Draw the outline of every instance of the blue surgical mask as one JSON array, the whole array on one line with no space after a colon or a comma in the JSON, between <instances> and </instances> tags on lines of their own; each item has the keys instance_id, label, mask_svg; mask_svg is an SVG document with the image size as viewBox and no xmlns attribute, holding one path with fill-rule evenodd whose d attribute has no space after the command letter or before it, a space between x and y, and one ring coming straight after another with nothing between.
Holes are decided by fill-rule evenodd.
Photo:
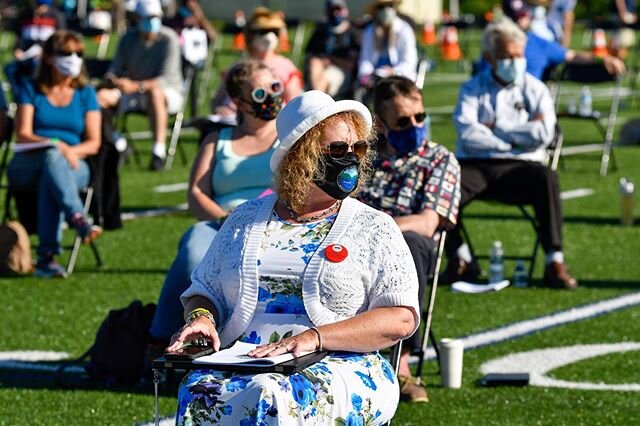
<instances>
[{"instance_id":1,"label":"blue surgical mask","mask_svg":"<svg viewBox=\"0 0 640 426\"><path fill-rule=\"evenodd\" d=\"M337 15L331 14L329 17L328 21L331 26L337 26L341 24L345 21L346 17L343 15Z\"/></svg>"},{"instance_id":2,"label":"blue surgical mask","mask_svg":"<svg viewBox=\"0 0 640 426\"><path fill-rule=\"evenodd\" d=\"M389 130L386 137L387 141L396 151L399 156L403 156L418 149L428 137L429 124L426 118L422 126L411 126L405 129L397 131L393 130Z\"/></svg>"},{"instance_id":3,"label":"blue surgical mask","mask_svg":"<svg viewBox=\"0 0 640 426\"><path fill-rule=\"evenodd\" d=\"M496 66L495 73L504 83L509 84L522 81L526 72L527 63L526 58L515 58L513 59L501 59L496 61Z\"/></svg>"},{"instance_id":4,"label":"blue surgical mask","mask_svg":"<svg viewBox=\"0 0 640 426\"><path fill-rule=\"evenodd\" d=\"M152 18L147 18L139 20L139 30L144 33L157 33L160 31L162 24L161 18L157 17L150 17Z\"/></svg>"}]
</instances>

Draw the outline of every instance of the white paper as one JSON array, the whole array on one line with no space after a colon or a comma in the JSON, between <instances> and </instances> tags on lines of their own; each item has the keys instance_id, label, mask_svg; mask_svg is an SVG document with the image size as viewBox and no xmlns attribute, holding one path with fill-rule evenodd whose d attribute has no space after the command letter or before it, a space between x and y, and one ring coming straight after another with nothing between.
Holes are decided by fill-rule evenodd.
<instances>
[{"instance_id":1,"label":"white paper","mask_svg":"<svg viewBox=\"0 0 640 426\"><path fill-rule=\"evenodd\" d=\"M294 355L291 353L270 357L260 358L252 358L246 354L260 345L241 342L238 341L230 348L208 355L195 359L192 363L205 364L214 364L235 365L240 364L250 366L270 366L282 363L294 359ZM312 352L304 352L300 355L302 356Z\"/></svg>"},{"instance_id":2,"label":"white paper","mask_svg":"<svg viewBox=\"0 0 640 426\"><path fill-rule=\"evenodd\" d=\"M50 147L54 146L55 144L49 140L38 142L29 142L17 143L13 144L13 148L14 152L21 152Z\"/></svg>"},{"instance_id":3,"label":"white paper","mask_svg":"<svg viewBox=\"0 0 640 426\"><path fill-rule=\"evenodd\" d=\"M452 284L451 287L452 291L474 294L488 292L499 291L509 286L511 282L508 280L504 280L496 283L484 284L479 284L461 281L458 281Z\"/></svg>"},{"instance_id":4,"label":"white paper","mask_svg":"<svg viewBox=\"0 0 640 426\"><path fill-rule=\"evenodd\" d=\"M225 124L233 126L237 125L237 122L236 115L226 115L212 114L207 116L207 119L212 122L215 123Z\"/></svg>"}]
</instances>

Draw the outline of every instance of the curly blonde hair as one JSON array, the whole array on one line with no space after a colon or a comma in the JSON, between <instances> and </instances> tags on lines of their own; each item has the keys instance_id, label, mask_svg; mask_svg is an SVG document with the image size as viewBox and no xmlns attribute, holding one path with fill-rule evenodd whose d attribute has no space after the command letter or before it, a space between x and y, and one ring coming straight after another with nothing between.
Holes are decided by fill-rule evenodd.
<instances>
[{"instance_id":1,"label":"curly blonde hair","mask_svg":"<svg viewBox=\"0 0 640 426\"><path fill-rule=\"evenodd\" d=\"M357 113L350 111L346 111L331 116L319 123L304 134L294 145L283 159L276 173L275 180L277 190L281 199L286 202L292 210L299 212L303 210L309 188L315 179L321 179L324 174L323 150L320 142L327 127L339 120L344 121L355 133L358 140L366 140L368 145L367 154L360 159L358 187L351 194L355 194L363 183L368 179L372 170L372 161L375 154L372 143L375 139L375 133Z\"/></svg>"}]
</instances>

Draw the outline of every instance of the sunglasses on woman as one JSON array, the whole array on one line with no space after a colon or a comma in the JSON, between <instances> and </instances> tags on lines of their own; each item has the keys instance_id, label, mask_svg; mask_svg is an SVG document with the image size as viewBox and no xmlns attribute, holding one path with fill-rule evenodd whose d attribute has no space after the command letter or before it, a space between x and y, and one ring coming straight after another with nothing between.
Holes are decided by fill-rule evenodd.
<instances>
[{"instance_id":1,"label":"sunglasses on woman","mask_svg":"<svg viewBox=\"0 0 640 426\"><path fill-rule=\"evenodd\" d=\"M416 123L419 124L423 123L427 116L426 112L422 112L416 114L412 116L402 116L397 119L396 123L396 127L401 129L405 129L412 125L411 117L413 117Z\"/></svg>"},{"instance_id":2,"label":"sunglasses on woman","mask_svg":"<svg viewBox=\"0 0 640 426\"><path fill-rule=\"evenodd\" d=\"M263 36L271 32L277 35L279 35L280 29L276 28L268 28L266 29L255 29L251 30L252 33L261 36Z\"/></svg>"},{"instance_id":3,"label":"sunglasses on woman","mask_svg":"<svg viewBox=\"0 0 640 426\"><path fill-rule=\"evenodd\" d=\"M283 90L282 83L278 80L274 80L270 85L268 89L261 87L254 88L251 93L252 98L255 102L260 103L264 102L268 95L269 94L278 95L282 94Z\"/></svg>"},{"instance_id":4,"label":"sunglasses on woman","mask_svg":"<svg viewBox=\"0 0 640 426\"><path fill-rule=\"evenodd\" d=\"M57 50L53 53L57 56L66 57L71 56L75 54L79 57L83 57L84 53L83 50L76 51L70 50Z\"/></svg>"},{"instance_id":5,"label":"sunglasses on woman","mask_svg":"<svg viewBox=\"0 0 640 426\"><path fill-rule=\"evenodd\" d=\"M326 154L327 153L333 158L337 159L345 157L348 154L350 146L353 153L355 153L359 158L363 158L366 154L368 146L367 142L363 140L360 141L357 141L352 144L350 144L344 141L336 141L324 146L323 148Z\"/></svg>"}]
</instances>

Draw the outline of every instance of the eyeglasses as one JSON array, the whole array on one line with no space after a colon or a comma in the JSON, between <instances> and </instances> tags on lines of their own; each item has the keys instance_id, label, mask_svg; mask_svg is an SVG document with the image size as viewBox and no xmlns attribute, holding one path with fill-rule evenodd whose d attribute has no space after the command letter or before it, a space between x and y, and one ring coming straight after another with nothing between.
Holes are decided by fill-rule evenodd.
<instances>
[{"instance_id":1,"label":"eyeglasses","mask_svg":"<svg viewBox=\"0 0 640 426\"><path fill-rule=\"evenodd\" d=\"M350 146L353 153L355 153L358 157L363 158L366 154L368 148L368 144L365 140L361 140L351 144L347 142L343 141L336 141L324 146L323 150L327 153L333 158L337 159L345 157L348 154Z\"/></svg>"},{"instance_id":2,"label":"eyeglasses","mask_svg":"<svg viewBox=\"0 0 640 426\"><path fill-rule=\"evenodd\" d=\"M274 95L278 95L282 94L283 90L282 84L280 80L275 80L270 84L269 89L267 89L260 87L254 88L251 93L252 98L255 102L259 103L263 103L269 93Z\"/></svg>"},{"instance_id":3,"label":"eyeglasses","mask_svg":"<svg viewBox=\"0 0 640 426\"><path fill-rule=\"evenodd\" d=\"M416 114L412 116L403 116L399 117L396 122L396 126L401 129L403 129L407 128L412 125L412 124L411 118L413 117L416 123L418 124L423 123L427 116L426 112L422 112Z\"/></svg>"},{"instance_id":4,"label":"eyeglasses","mask_svg":"<svg viewBox=\"0 0 640 426\"><path fill-rule=\"evenodd\" d=\"M84 53L83 50L76 51L58 50L57 50L53 53L57 56L67 57L72 55L75 54L79 57L83 57Z\"/></svg>"},{"instance_id":5,"label":"eyeglasses","mask_svg":"<svg viewBox=\"0 0 640 426\"><path fill-rule=\"evenodd\" d=\"M275 28L268 28L266 29L255 29L251 30L252 33L258 35L263 36L269 33L273 33L277 35L279 34L280 30L281 29Z\"/></svg>"}]
</instances>

